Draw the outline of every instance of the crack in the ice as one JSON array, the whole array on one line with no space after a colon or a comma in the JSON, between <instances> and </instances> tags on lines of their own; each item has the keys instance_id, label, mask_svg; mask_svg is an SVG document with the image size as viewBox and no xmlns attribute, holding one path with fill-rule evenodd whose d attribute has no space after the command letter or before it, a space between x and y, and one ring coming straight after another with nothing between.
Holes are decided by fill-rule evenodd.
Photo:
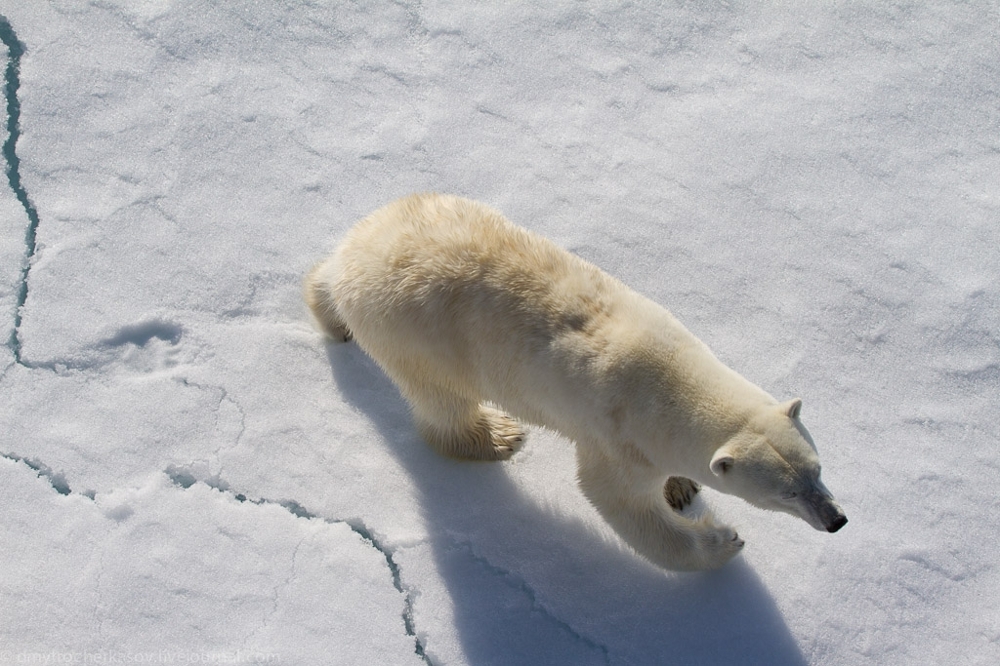
<instances>
[{"instance_id":1,"label":"crack in the ice","mask_svg":"<svg viewBox=\"0 0 1000 666\"><path fill-rule=\"evenodd\" d=\"M311 512L298 502L292 499L274 500L263 498L255 499L233 490L218 474L201 478L188 468L171 465L164 471L173 484L183 489L187 489L200 482L216 490L230 495L239 502L257 505L278 505L296 517L314 520L319 520L328 524L344 524L383 556L390 571L394 588L403 596L404 608L402 617L406 634L414 640L415 652L426 665L433 666L423 644L416 632L413 616L413 597L403 587L400 569L394 558L391 550L375 536L369 528L359 519L346 520L326 518ZM23 464L50 483L55 491L62 495L79 494L94 500L97 495L94 491L73 492L64 475L38 460L26 458L13 453L0 453L0 457Z\"/></svg>"},{"instance_id":2,"label":"crack in the ice","mask_svg":"<svg viewBox=\"0 0 1000 666\"><path fill-rule=\"evenodd\" d=\"M186 489L200 482L212 488L230 495L238 501L259 505L278 505L296 517L312 520L319 520L328 524L342 524L348 527L383 556L390 571L394 588L403 596L404 608L402 617L406 634L414 640L415 652L425 664L434 665L426 653L423 643L417 634L413 618L413 597L403 588L400 567L396 562L390 549L359 519L346 520L323 517L308 510L300 503L292 499L284 499L252 498L243 493L236 492L218 475L200 478L189 469L171 464L165 471L170 480L180 488Z\"/></svg>"},{"instance_id":3,"label":"crack in the ice","mask_svg":"<svg viewBox=\"0 0 1000 666\"><path fill-rule=\"evenodd\" d=\"M28 275L37 245L38 214L21 182L20 161L15 149L20 135L20 104L17 93L20 84L19 77L21 56L25 53L25 46L17 37L8 19L0 14L0 39L8 49L8 58L3 87L7 110L7 136L2 147L2 154L6 164L6 173L10 187L24 209L28 219L28 224L25 235L25 256L22 263L14 316L14 325L7 343L14 356L16 363L22 364L20 330L23 308L28 296Z\"/></svg>"},{"instance_id":4,"label":"crack in the ice","mask_svg":"<svg viewBox=\"0 0 1000 666\"><path fill-rule=\"evenodd\" d=\"M392 550L377 537L361 519L337 519L324 517L310 511L295 499L282 499L254 498L236 491L218 474L209 476L195 472L189 467L170 465L164 471L173 484L183 489L187 489L200 482L220 492L228 494L239 502L257 505L277 505L296 517L311 520L319 520L328 524L344 524L382 555L390 571L393 587L403 596L404 608L402 618L406 634L414 640L414 651L424 663L434 666L416 630L413 614L413 596L403 588L400 566L396 563ZM498 576L508 585L525 595L532 607L570 635L588 647L601 653L605 663L610 663L609 648L582 634L541 604L535 591L523 578L477 554L470 543L453 539L454 546L468 552L471 560ZM14 453L0 453L0 457L23 464L49 483L56 492L63 495L80 494L92 500L96 497L94 491L73 492L64 475L36 459L23 457Z\"/></svg>"},{"instance_id":5,"label":"crack in the ice","mask_svg":"<svg viewBox=\"0 0 1000 666\"><path fill-rule=\"evenodd\" d=\"M230 445L223 444L218 446L213 454L218 461L223 449L231 448L239 445L246 430L246 413L238 402L230 396L226 388L220 385L201 384L184 377L179 377L174 379L185 387L214 392L219 392L220 397L215 409L216 415L216 428L218 428L221 417L222 405L228 402L236 410L239 417L239 429Z\"/></svg>"},{"instance_id":6,"label":"crack in the ice","mask_svg":"<svg viewBox=\"0 0 1000 666\"><path fill-rule=\"evenodd\" d=\"M25 465L36 473L38 477L46 480L60 495L69 495L73 493L64 475L60 472L56 472L50 467L37 459L23 457L13 453L0 453L0 457ZM89 491L80 493L93 499L93 494Z\"/></svg>"},{"instance_id":7,"label":"crack in the ice","mask_svg":"<svg viewBox=\"0 0 1000 666\"><path fill-rule=\"evenodd\" d=\"M475 552L471 543L457 540L453 538L451 540L455 547L467 551L471 560L498 576L505 583L525 595L533 608L546 617L557 626L561 628L574 638L588 647L601 653L606 664L611 664L609 651L606 646L595 641L582 634L565 621L559 618L539 601L536 592L526 581L515 573L493 563Z\"/></svg>"},{"instance_id":8,"label":"crack in the ice","mask_svg":"<svg viewBox=\"0 0 1000 666\"><path fill-rule=\"evenodd\" d=\"M260 632L268 628L270 619L278 613L280 604L282 590L290 586L296 577L296 565L299 552L308 537L303 537L296 545L292 554L289 574L283 581L274 586L271 597L271 611L263 619L259 627L255 629L247 635L243 642L243 650L248 653L253 652L252 644Z\"/></svg>"}]
</instances>

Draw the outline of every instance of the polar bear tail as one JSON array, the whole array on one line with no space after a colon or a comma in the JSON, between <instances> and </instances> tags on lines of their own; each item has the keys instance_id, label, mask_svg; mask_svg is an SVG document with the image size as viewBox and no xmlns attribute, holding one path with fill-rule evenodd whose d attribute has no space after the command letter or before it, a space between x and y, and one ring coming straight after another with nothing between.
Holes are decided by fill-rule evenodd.
<instances>
[{"instance_id":1,"label":"polar bear tail","mask_svg":"<svg viewBox=\"0 0 1000 666\"><path fill-rule=\"evenodd\" d=\"M330 282L325 276L327 267L325 262L313 268L306 277L304 285L304 298L320 327L325 334L334 340L344 342L349 341L353 336L338 312L331 288Z\"/></svg>"}]
</instances>

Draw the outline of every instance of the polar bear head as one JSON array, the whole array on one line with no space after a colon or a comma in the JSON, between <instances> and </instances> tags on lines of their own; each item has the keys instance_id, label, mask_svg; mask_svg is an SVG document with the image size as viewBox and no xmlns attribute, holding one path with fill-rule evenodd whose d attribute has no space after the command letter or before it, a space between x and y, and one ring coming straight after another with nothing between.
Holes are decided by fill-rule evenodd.
<instances>
[{"instance_id":1,"label":"polar bear head","mask_svg":"<svg viewBox=\"0 0 1000 666\"><path fill-rule=\"evenodd\" d=\"M818 530L836 532L848 522L846 516L820 479L820 463L816 449L809 434L799 420L801 400L796 399L780 405L769 405L755 413L737 435L716 450L709 465L716 478L714 484L720 491L735 495L760 508L784 512L798 516Z\"/></svg>"}]
</instances>

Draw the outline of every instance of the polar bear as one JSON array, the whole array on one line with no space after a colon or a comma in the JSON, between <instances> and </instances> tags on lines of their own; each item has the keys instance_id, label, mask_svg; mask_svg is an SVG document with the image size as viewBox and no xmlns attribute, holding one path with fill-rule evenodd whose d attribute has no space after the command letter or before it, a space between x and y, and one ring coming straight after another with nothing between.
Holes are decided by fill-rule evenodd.
<instances>
[{"instance_id":1,"label":"polar bear","mask_svg":"<svg viewBox=\"0 0 1000 666\"><path fill-rule=\"evenodd\" d=\"M425 440L440 453L465 460L506 460L522 445L526 433L517 420L553 429L575 441L579 487L600 514L637 553L667 570L706 570L722 566L744 547L736 532L707 514L694 520L680 512L703 484L763 508L797 515L817 529L835 532L848 520L820 479L820 464L814 444L799 419L800 399L781 403L718 360L707 347L666 310L590 264L541 237L514 225L485 204L452 196L417 193L380 208L351 229L333 254L314 268L305 280L305 298L322 329L335 340L355 339L399 387Z\"/></svg>"}]
</instances>

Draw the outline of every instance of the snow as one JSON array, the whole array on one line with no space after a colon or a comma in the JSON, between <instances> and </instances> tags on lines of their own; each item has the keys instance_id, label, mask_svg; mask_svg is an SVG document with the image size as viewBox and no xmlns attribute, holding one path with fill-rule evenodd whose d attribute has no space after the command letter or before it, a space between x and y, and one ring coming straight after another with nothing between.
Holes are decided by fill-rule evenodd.
<instances>
[{"instance_id":1,"label":"snow","mask_svg":"<svg viewBox=\"0 0 1000 666\"><path fill-rule=\"evenodd\" d=\"M0 562L0 663L200 662L309 664L1000 663L1000 468L995 453L1000 430L1000 10L991 2L642 4L551 2L540 6L468 3L0 1L4 67L19 43L15 90L6 74L2 140L17 115L0 200ZM441 459L418 440L398 391L354 345L324 344L301 303L300 278L358 218L396 197L420 189L452 192L486 201L667 306L729 364L782 400L799 395L830 486L851 520L836 536L707 490L704 498L748 540L744 554L719 572L665 574L629 553L575 487L572 444L552 433L534 430L525 449L507 464L473 465Z\"/></svg>"}]
</instances>

